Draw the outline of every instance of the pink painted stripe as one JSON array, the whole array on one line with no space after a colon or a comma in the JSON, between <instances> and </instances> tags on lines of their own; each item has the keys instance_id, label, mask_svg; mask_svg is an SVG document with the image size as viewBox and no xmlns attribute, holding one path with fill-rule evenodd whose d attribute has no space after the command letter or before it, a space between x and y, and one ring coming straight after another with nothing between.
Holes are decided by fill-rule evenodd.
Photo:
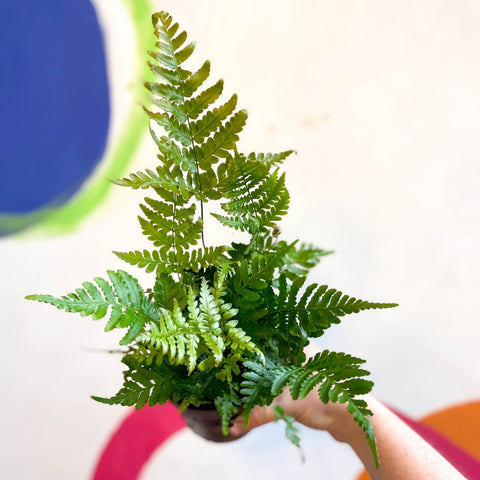
<instances>
[{"instance_id":1,"label":"pink painted stripe","mask_svg":"<svg viewBox=\"0 0 480 480\"><path fill-rule=\"evenodd\" d=\"M461 473L469 480L480 480L480 462L467 453L462 449L456 445L443 435L427 425L424 425L389 407L391 410L419 435L433 447Z\"/></svg>"},{"instance_id":2,"label":"pink painted stripe","mask_svg":"<svg viewBox=\"0 0 480 480\"><path fill-rule=\"evenodd\" d=\"M94 480L134 480L138 479L143 466L147 463L154 451L174 433L185 427L184 421L176 407L168 403L160 406L145 407L139 411L132 409L108 442L101 455L92 478Z\"/></svg>"}]
</instances>

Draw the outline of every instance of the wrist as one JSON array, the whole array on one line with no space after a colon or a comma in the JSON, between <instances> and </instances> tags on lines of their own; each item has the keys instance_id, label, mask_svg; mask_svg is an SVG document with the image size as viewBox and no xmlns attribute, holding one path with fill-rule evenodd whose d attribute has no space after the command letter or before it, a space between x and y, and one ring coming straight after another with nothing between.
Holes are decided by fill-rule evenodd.
<instances>
[{"instance_id":1,"label":"wrist","mask_svg":"<svg viewBox=\"0 0 480 480\"><path fill-rule=\"evenodd\" d=\"M363 440L363 433L360 426L356 423L352 414L347 409L347 404L334 403L329 404L330 416L330 420L328 428L326 429L331 436L336 440L340 442L351 444L353 443L359 434ZM366 395L361 398L366 401L370 410L374 409L375 398L369 395Z\"/></svg>"}]
</instances>

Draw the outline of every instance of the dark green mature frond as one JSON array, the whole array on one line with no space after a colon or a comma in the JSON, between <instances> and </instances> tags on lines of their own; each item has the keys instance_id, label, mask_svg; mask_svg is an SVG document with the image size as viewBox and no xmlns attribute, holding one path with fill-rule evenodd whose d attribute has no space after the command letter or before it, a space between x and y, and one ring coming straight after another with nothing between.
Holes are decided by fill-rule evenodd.
<instances>
[{"instance_id":1,"label":"dark green mature frond","mask_svg":"<svg viewBox=\"0 0 480 480\"><path fill-rule=\"evenodd\" d=\"M243 128L247 119L247 112L243 109L231 116L229 121L219 128L212 138L208 138L204 144L195 148L196 157L201 168L206 170L219 161L220 158L228 158L235 145L238 140L238 134Z\"/></svg>"},{"instance_id":2,"label":"dark green mature frond","mask_svg":"<svg viewBox=\"0 0 480 480\"><path fill-rule=\"evenodd\" d=\"M183 311L187 304L188 289L186 285L173 279L171 275L166 273L157 274L153 292L154 302L157 307L170 310L173 310L175 301Z\"/></svg>"},{"instance_id":3,"label":"dark green mature frond","mask_svg":"<svg viewBox=\"0 0 480 480\"><path fill-rule=\"evenodd\" d=\"M267 405L287 387L293 399L304 398L317 388L320 400L324 403L332 402L347 403L347 409L353 415L354 419L364 431L378 466L378 455L372 427L368 419L371 414L365 401L355 396L369 393L374 383L363 378L370 373L360 367L364 360L342 353L332 352L326 350L312 357L305 365L288 365L263 368L256 362L244 362L248 370L243 374L244 380L241 384L246 403L244 407L248 415L251 410L251 405Z\"/></svg>"},{"instance_id":4,"label":"dark green mature frond","mask_svg":"<svg viewBox=\"0 0 480 480\"><path fill-rule=\"evenodd\" d=\"M337 290L324 285L313 284L309 285L299 299L297 299L298 294L305 281L305 277L300 277L291 284L287 283L286 277L282 275L279 280L279 291L276 304L267 315L277 325L287 324L292 327L296 326L304 331L308 337L320 337L330 325L340 323L340 318L346 314L357 313L363 310L393 308L398 304L370 302L348 296Z\"/></svg>"},{"instance_id":5,"label":"dark green mature frond","mask_svg":"<svg viewBox=\"0 0 480 480\"><path fill-rule=\"evenodd\" d=\"M300 441L299 432L295 422L295 418L290 416L286 415L283 409L280 405L276 405L272 407L274 411L274 421L283 420L286 425L286 438L292 442L296 447L300 448Z\"/></svg>"},{"instance_id":6,"label":"dark green mature frond","mask_svg":"<svg viewBox=\"0 0 480 480\"><path fill-rule=\"evenodd\" d=\"M197 97L187 100L184 104L184 110L186 114L189 119L196 119L212 104L219 98L223 91L223 87L224 83L223 80L220 80L212 86L200 93Z\"/></svg>"},{"instance_id":7,"label":"dark green mature frond","mask_svg":"<svg viewBox=\"0 0 480 480\"><path fill-rule=\"evenodd\" d=\"M248 361L243 363L246 369L243 374L243 379L240 392L243 396L242 401L243 413L245 425L248 425L252 409L256 406L264 406L270 404L274 398L271 393L272 380L264 373L268 371L264 366L259 363L251 361Z\"/></svg>"},{"instance_id":8,"label":"dark green mature frond","mask_svg":"<svg viewBox=\"0 0 480 480\"><path fill-rule=\"evenodd\" d=\"M285 241L280 241L274 246L275 250L283 253L282 262L285 275L293 281L295 277L308 275L309 270L319 263L322 257L334 252L322 249L321 249L309 244L302 243L297 247L298 240L289 245Z\"/></svg>"},{"instance_id":9,"label":"dark green mature frond","mask_svg":"<svg viewBox=\"0 0 480 480\"><path fill-rule=\"evenodd\" d=\"M83 288L77 288L75 292L59 298L48 295L29 295L27 299L47 303L65 311L79 313L83 316L91 316L95 321L104 318L110 312L108 322L104 330L108 331L117 328L128 328L127 333L120 342L122 346L130 343L143 331L145 323L158 318L158 311L145 295L143 290L136 279L123 270L117 271L108 271L110 282L98 277L94 279L96 284L89 282L82 283Z\"/></svg>"},{"instance_id":10,"label":"dark green mature frond","mask_svg":"<svg viewBox=\"0 0 480 480\"><path fill-rule=\"evenodd\" d=\"M148 273L156 270L164 273L179 272L189 268L196 273L202 268L206 268L211 265L216 265L227 259L224 254L226 248L221 246L219 247L208 247L204 249L195 249L191 251L184 251L178 249L174 258L174 262L171 262L169 257L161 254L160 250L149 251L113 252L120 258L129 264L137 266L140 268L145 268Z\"/></svg>"},{"instance_id":11,"label":"dark green mature frond","mask_svg":"<svg viewBox=\"0 0 480 480\"><path fill-rule=\"evenodd\" d=\"M138 217L144 234L155 246L159 247L158 254L158 258L166 265L178 265L178 259L182 256L184 251L197 244L201 236L203 226L203 222L199 219L195 219L196 206L193 203L186 207L180 207L182 202L177 203L180 199L176 198L173 204L161 201L145 198L147 205L142 204L140 205L145 217ZM130 256L127 260L135 260Z\"/></svg>"},{"instance_id":12,"label":"dark green mature frond","mask_svg":"<svg viewBox=\"0 0 480 480\"><path fill-rule=\"evenodd\" d=\"M101 403L112 405L117 404L125 406L135 406L138 411L148 403L151 406L165 403L172 397L172 382L171 375L166 374L162 374L151 369L143 367L135 363L129 354L122 361L129 369L123 372L124 378L124 384L117 394L109 398L94 396L91 398Z\"/></svg>"},{"instance_id":13,"label":"dark green mature frond","mask_svg":"<svg viewBox=\"0 0 480 480\"><path fill-rule=\"evenodd\" d=\"M277 169L270 173L269 168L265 163L250 160L241 154L237 154L228 160L225 175L222 179L222 194L229 200L221 206L227 212L226 216L215 214L214 216L222 223L233 228L248 232L253 235L273 229L282 216L287 213L289 202L289 195L285 185L284 173L280 175Z\"/></svg>"},{"instance_id":14,"label":"dark green mature frond","mask_svg":"<svg viewBox=\"0 0 480 480\"><path fill-rule=\"evenodd\" d=\"M198 120L190 123L194 142L199 143L216 131L222 125L223 121L233 113L237 104L237 95L232 95L232 97L223 105L210 111L208 111Z\"/></svg>"},{"instance_id":15,"label":"dark green mature frond","mask_svg":"<svg viewBox=\"0 0 480 480\"><path fill-rule=\"evenodd\" d=\"M220 415L222 426L222 431L224 435L227 435L232 417L236 415L239 411L240 402L238 398L235 393L230 392L218 397L215 401L215 405Z\"/></svg>"}]
</instances>

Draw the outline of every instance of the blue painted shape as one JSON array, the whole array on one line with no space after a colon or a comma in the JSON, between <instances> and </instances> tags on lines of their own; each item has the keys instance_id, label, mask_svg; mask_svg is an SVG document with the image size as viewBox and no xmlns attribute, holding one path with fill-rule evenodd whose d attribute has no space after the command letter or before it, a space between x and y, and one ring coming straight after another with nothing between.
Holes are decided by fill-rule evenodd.
<instances>
[{"instance_id":1,"label":"blue painted shape","mask_svg":"<svg viewBox=\"0 0 480 480\"><path fill-rule=\"evenodd\" d=\"M0 0L0 213L14 214L34 212L44 207L62 204L76 192L103 156L108 132L110 109L104 50L101 32L93 6L88 0L21 0Z\"/></svg>"}]
</instances>

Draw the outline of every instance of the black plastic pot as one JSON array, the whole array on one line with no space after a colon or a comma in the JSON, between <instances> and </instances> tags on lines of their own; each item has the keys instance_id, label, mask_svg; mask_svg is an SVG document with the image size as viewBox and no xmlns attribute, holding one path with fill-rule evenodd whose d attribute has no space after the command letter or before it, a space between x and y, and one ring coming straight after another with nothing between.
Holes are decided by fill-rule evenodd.
<instances>
[{"instance_id":1,"label":"black plastic pot","mask_svg":"<svg viewBox=\"0 0 480 480\"><path fill-rule=\"evenodd\" d=\"M236 440L246 434L244 433L236 435L228 434L226 437L222 432L222 428L220 416L216 409L213 407L188 407L181 413L189 428L204 439L215 442L228 442ZM240 411L236 416L240 415Z\"/></svg>"}]
</instances>

